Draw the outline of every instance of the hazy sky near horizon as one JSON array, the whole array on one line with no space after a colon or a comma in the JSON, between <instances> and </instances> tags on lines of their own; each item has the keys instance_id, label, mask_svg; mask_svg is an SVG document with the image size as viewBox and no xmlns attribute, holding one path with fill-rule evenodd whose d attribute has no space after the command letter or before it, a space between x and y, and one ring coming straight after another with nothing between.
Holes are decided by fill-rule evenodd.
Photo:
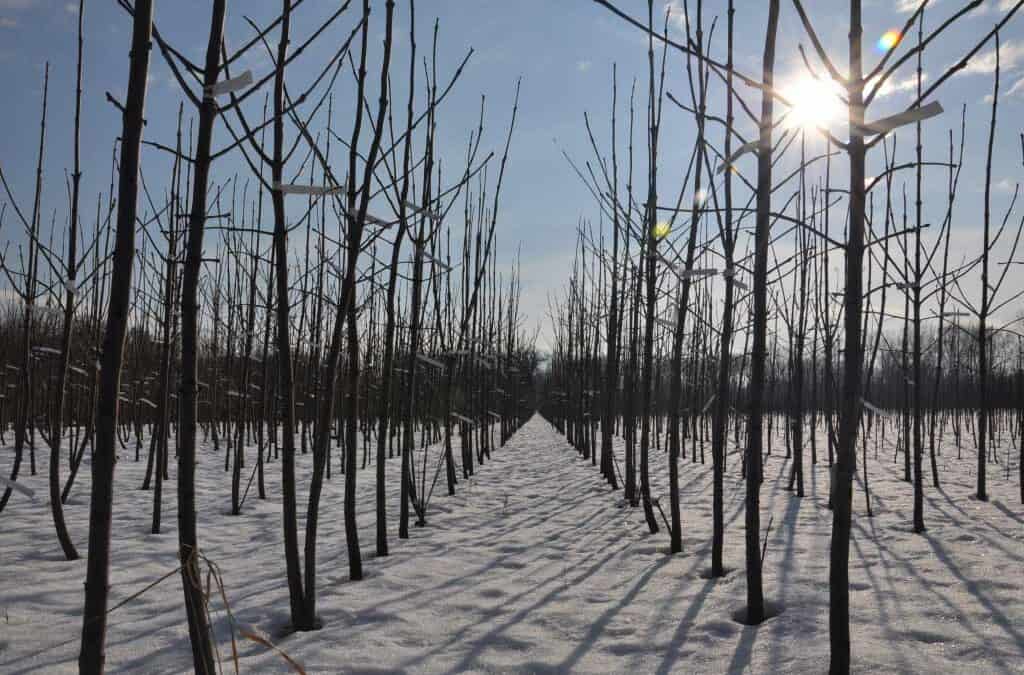
<instances>
[{"instance_id":1,"label":"hazy sky near horizon","mask_svg":"<svg viewBox=\"0 0 1024 675\"><path fill-rule=\"evenodd\" d=\"M583 219L598 225L600 211L562 153L580 163L593 159L582 118L588 112L603 152L609 152L612 63L619 67L620 135L624 135L625 102L633 78L638 78L637 177L646 173L643 127L646 79L646 37L590 0L419 0L416 4L417 44L421 57L427 53L433 21L439 20L438 76L445 82L470 47L474 52L467 69L439 115L439 143L451 176L462 170L466 141L477 124L481 94L486 96L484 147L500 153L517 78L522 78L520 108L503 195L498 234L500 259L507 264L521 245L525 309L533 322L548 323L544 313L548 295L566 283L572 265L577 224ZM67 216L65 173L71 170L71 125L73 112L77 0L0 0L0 76L5 98L0 110L0 164L22 208L31 207L44 63L50 62L50 107L46 144L43 223L54 213L59 227ZM120 130L119 114L104 98L106 91L120 98L126 85L131 20L114 0L87 0L85 14L85 69L82 142L84 214L94 211L96 194L108 190L113 143ZM967 144L953 232L958 254L976 250L981 224L985 151L995 59L991 43L933 97L944 105L946 114L926 124L926 160L945 161L950 128L959 136L961 106L967 106ZM1022 123L1024 116L1024 18L1021 14L1002 30L999 134L994 156L993 219L1002 219L1022 175ZM924 63L926 85L959 60L1013 3L1006 0L987 0L927 51ZM161 32L187 56L201 63L209 25L209 2L156 0L156 21ZM663 203L674 203L693 143L693 117L666 102L660 162ZM159 54L154 50L146 113L145 138L172 145L181 92ZM736 66L746 74L759 74L767 2L736 0ZM865 0L865 54L869 70L883 54L874 44L887 30L901 27L914 0ZM846 66L846 0L806 0L811 19L841 70ZM796 46L808 44L791 3L783 1L777 80L784 86L804 72ZM353 9L289 69L290 83L313 77L355 23ZM239 45L253 34L244 16L264 25L281 7L276 0L229 1L228 45ZM396 2L396 42L393 74L396 103L404 110L409 21L408 3ZM876 118L902 109L912 101L914 66L906 64L868 117ZM337 0L306 0L295 16L293 47L311 32L318 19L338 6ZM926 173L926 222L940 224L945 208L946 170ZM725 0L706 1L705 23L716 19L714 54L725 60ZM670 50L666 89L686 101L685 58ZM926 32L966 4L963 0L933 0L926 15ZM143 163L148 184L158 186L170 163L155 150L146 149ZM340 77L335 102L335 120L352 118L351 75ZM215 181L249 173L239 159L225 159L215 167ZM656 0L658 23L667 7L675 9L672 33L681 36L681 0ZM270 71L270 61L259 46L245 62L257 78ZM383 37L383 2L374 2L371 36L376 51ZM616 5L637 18L647 17L645 0L619 0ZM0 231L0 241L19 242L21 229L9 217ZM912 134L897 138L898 156L909 162L913 148ZM760 105L755 91L741 87L739 92L754 110ZM228 134L218 125L214 147L223 147ZM881 163L881 149L874 151L869 173ZM739 128L750 138L754 126L743 120ZM917 38L911 34L897 49L904 52ZM1024 287L1016 270L1007 286ZM837 120L833 130L843 138L846 126ZM912 172L898 178L912 189ZM369 70L374 79L378 61L371 56ZM1009 221L1015 227L1022 210L1018 208Z\"/></svg>"}]
</instances>

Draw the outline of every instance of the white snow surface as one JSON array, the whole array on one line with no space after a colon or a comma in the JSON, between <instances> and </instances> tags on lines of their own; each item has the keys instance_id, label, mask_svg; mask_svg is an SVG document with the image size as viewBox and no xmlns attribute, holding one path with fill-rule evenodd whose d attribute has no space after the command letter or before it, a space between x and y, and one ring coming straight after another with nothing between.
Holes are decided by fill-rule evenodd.
<instances>
[{"instance_id":1,"label":"white snow surface","mask_svg":"<svg viewBox=\"0 0 1024 675\"><path fill-rule=\"evenodd\" d=\"M684 553L669 556L666 531L649 535L640 509L630 509L544 419L537 415L449 498L440 479L424 528L412 527L410 540L397 539L399 460L388 461L390 557L374 556L373 466L359 473L358 515L365 579L349 582L337 458L321 504L318 586L321 631L289 634L277 461L267 465L268 500L258 500L254 485L240 516L229 516L230 475L223 472L223 456L204 443L197 475L201 548L222 569L232 610L239 623L258 629L311 673L564 673L816 673L828 670L828 556L831 526L824 442L819 440L820 463L812 469L807 451L805 499L785 490L789 467L782 438L775 438L762 489L762 539L768 523L765 586L767 600L782 611L758 627L741 626L731 617L745 606L743 490L737 453L730 452L725 483L725 564L733 570L723 579L710 581L711 464L693 463L689 455L680 463ZM1019 502L1016 466L989 465L990 502L973 500L973 456L965 447L962 461L947 441L940 460L942 489L925 488L926 535L911 532L912 492L887 440L876 455L869 439L869 474L874 517L866 518L862 482L855 489L850 571L853 670L864 673L1024 673L1024 509ZM29 477L27 455L21 482L41 496L35 503L16 493L0 518L0 673L76 671L86 561L66 562L60 553L46 499L46 454L39 452L37 476ZM163 535L149 535L152 493L140 491L145 462L135 462L133 448L117 464L109 606L123 601L176 567L175 464L165 488ZM177 573L109 615L106 662L110 672L190 673L191 654ZM71 534L83 555L87 536L89 467L87 458L66 511ZM290 672L280 656L255 643L239 638L240 670L245 673ZM223 672L231 673L229 627L218 596L211 606ZM652 448L653 492L667 510L667 455ZM312 455L298 456L299 512L304 514ZM7 476L13 452L0 453L0 470ZM242 483L254 465L251 452Z\"/></svg>"}]
</instances>

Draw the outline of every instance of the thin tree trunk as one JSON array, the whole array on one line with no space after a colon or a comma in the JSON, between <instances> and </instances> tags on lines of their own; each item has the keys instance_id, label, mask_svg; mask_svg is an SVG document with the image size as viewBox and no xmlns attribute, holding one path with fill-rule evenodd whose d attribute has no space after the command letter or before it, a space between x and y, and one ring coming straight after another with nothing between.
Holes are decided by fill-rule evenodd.
<instances>
[{"instance_id":1,"label":"thin tree trunk","mask_svg":"<svg viewBox=\"0 0 1024 675\"><path fill-rule=\"evenodd\" d=\"M92 465L92 488L90 500L90 527L79 670L84 675L100 675L104 670L114 466L115 458L120 376L129 316L134 253L140 151L150 54L153 7L153 0L136 0L134 11L129 80L123 116L115 245L112 262L111 288L102 354L95 443Z\"/></svg>"},{"instance_id":2,"label":"thin tree trunk","mask_svg":"<svg viewBox=\"0 0 1024 675\"><path fill-rule=\"evenodd\" d=\"M194 162L193 186L187 241L182 276L182 342L181 385L179 399L178 462L178 535L182 583L195 671L200 672L214 672L216 665L199 565L199 549L195 508L195 482L198 405L199 323L198 287L202 262L213 129L217 114L217 106L212 96L204 95L199 111L199 124ZM219 50L223 40L226 5L226 0L214 0L204 70L204 88L210 87L217 82L220 69Z\"/></svg>"},{"instance_id":3,"label":"thin tree trunk","mask_svg":"<svg viewBox=\"0 0 1024 675\"><path fill-rule=\"evenodd\" d=\"M746 448L746 493L745 518L746 540L745 544L747 595L747 624L752 625L761 623L765 618L760 541L760 501L762 433L767 352L767 298L768 250L770 237L771 213L773 100L771 92L762 93L762 104L758 156L758 170L753 287L753 336L748 414L748 434ZM773 86L779 7L778 0L770 1L763 61L763 84L769 88Z\"/></svg>"}]
</instances>

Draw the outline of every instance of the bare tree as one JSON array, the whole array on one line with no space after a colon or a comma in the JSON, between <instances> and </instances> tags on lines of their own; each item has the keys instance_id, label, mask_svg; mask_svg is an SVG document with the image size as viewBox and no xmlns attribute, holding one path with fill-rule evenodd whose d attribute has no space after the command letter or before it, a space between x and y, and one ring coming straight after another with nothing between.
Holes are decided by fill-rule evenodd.
<instances>
[{"instance_id":1,"label":"bare tree","mask_svg":"<svg viewBox=\"0 0 1024 675\"><path fill-rule=\"evenodd\" d=\"M123 352L127 328L134 254L139 165L151 41L153 10L152 0L137 0L134 9L129 76L123 113L116 232L109 305L101 359L100 379L97 409L96 442L92 460L92 489L90 499L90 527L79 667L81 673L100 675L104 669L115 447L118 418L118 401Z\"/></svg>"}]
</instances>

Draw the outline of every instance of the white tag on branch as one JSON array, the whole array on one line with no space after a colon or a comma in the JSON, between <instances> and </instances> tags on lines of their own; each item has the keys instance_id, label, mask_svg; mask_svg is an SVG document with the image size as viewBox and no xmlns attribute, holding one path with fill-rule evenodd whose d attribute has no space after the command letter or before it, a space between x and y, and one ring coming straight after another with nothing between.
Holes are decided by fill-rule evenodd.
<instances>
[{"instance_id":1,"label":"white tag on branch","mask_svg":"<svg viewBox=\"0 0 1024 675\"><path fill-rule=\"evenodd\" d=\"M752 141L743 145L735 151L718 167L716 173L720 174L731 168L736 161L745 154L749 152L756 152L759 144L759 141Z\"/></svg>"},{"instance_id":2,"label":"white tag on branch","mask_svg":"<svg viewBox=\"0 0 1024 675\"><path fill-rule=\"evenodd\" d=\"M376 226L383 228L387 228L391 226L392 222L376 217L368 213L364 214L364 222ZM358 220L358 209L349 209L347 213L351 219Z\"/></svg>"},{"instance_id":3,"label":"white tag on branch","mask_svg":"<svg viewBox=\"0 0 1024 675\"><path fill-rule=\"evenodd\" d=\"M0 485L21 493L27 496L34 501L35 499L35 492L32 490L14 481L12 481L6 478L0 477Z\"/></svg>"},{"instance_id":4,"label":"white tag on branch","mask_svg":"<svg viewBox=\"0 0 1024 675\"><path fill-rule=\"evenodd\" d=\"M416 358L422 362L432 367L442 370L444 370L444 364L423 354L417 354Z\"/></svg>"},{"instance_id":5,"label":"white tag on branch","mask_svg":"<svg viewBox=\"0 0 1024 675\"><path fill-rule=\"evenodd\" d=\"M916 123L942 114L944 110L939 102L933 102L925 106L916 108L871 122L866 122L851 129L865 136L884 134L906 125Z\"/></svg>"},{"instance_id":6,"label":"white tag on branch","mask_svg":"<svg viewBox=\"0 0 1024 675\"><path fill-rule=\"evenodd\" d=\"M442 269L447 272L451 272L452 270L451 266L428 253L424 251L422 254L424 258L433 263Z\"/></svg>"},{"instance_id":7,"label":"white tag on branch","mask_svg":"<svg viewBox=\"0 0 1024 675\"><path fill-rule=\"evenodd\" d=\"M655 318L655 322L664 327L671 330L674 330L675 324L665 319L659 318Z\"/></svg>"},{"instance_id":8,"label":"white tag on branch","mask_svg":"<svg viewBox=\"0 0 1024 675\"><path fill-rule=\"evenodd\" d=\"M883 415L883 410L877 406L876 406L865 399L862 399L863 406L872 412L879 415Z\"/></svg>"},{"instance_id":9,"label":"white tag on branch","mask_svg":"<svg viewBox=\"0 0 1024 675\"><path fill-rule=\"evenodd\" d=\"M69 295L74 295L77 291L77 286L74 279L70 278L65 280L64 285Z\"/></svg>"},{"instance_id":10,"label":"white tag on branch","mask_svg":"<svg viewBox=\"0 0 1024 675\"><path fill-rule=\"evenodd\" d=\"M230 79L218 82L204 89L205 98L213 98L244 89L252 85L254 80L251 70L246 70L238 76Z\"/></svg>"},{"instance_id":11,"label":"white tag on branch","mask_svg":"<svg viewBox=\"0 0 1024 675\"><path fill-rule=\"evenodd\" d=\"M743 282L736 278L738 274L737 270L734 268L726 268L721 273L724 278L731 279L734 286L741 289L741 290L748 291L749 287Z\"/></svg>"},{"instance_id":12,"label":"white tag on branch","mask_svg":"<svg viewBox=\"0 0 1024 675\"><path fill-rule=\"evenodd\" d=\"M411 209L418 214L422 214L434 221L440 221L442 218L440 212L431 210L427 208L422 208L406 201L405 206Z\"/></svg>"},{"instance_id":13,"label":"white tag on branch","mask_svg":"<svg viewBox=\"0 0 1024 675\"><path fill-rule=\"evenodd\" d=\"M284 194L309 195L318 196L332 194L342 191L340 187L292 184L283 184L276 181L272 184L273 189L277 190Z\"/></svg>"},{"instance_id":14,"label":"white tag on branch","mask_svg":"<svg viewBox=\"0 0 1024 675\"><path fill-rule=\"evenodd\" d=\"M687 269L683 268L678 270L680 275L683 279L699 279L716 275L718 273L717 269L711 268L707 268Z\"/></svg>"}]
</instances>

